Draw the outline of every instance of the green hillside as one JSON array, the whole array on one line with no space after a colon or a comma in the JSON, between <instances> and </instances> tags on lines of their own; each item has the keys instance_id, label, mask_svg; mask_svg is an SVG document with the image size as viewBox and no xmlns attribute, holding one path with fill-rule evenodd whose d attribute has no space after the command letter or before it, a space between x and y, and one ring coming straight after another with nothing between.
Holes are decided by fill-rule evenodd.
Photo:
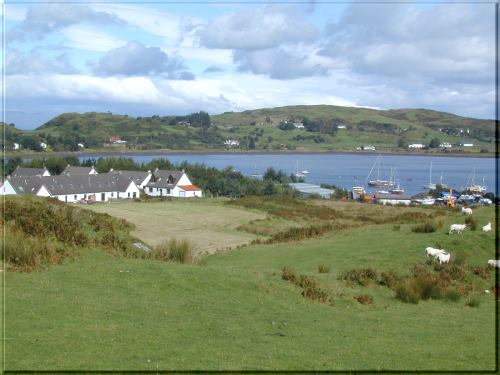
<instances>
[{"instance_id":1,"label":"green hillside","mask_svg":"<svg viewBox=\"0 0 500 375\"><path fill-rule=\"evenodd\" d=\"M490 153L494 151L495 126L494 120L482 120L462 117L447 113L423 109L380 110L322 105L307 106L292 106L236 112L228 112L211 116L203 112L182 116L167 116L135 117L105 113L66 113L56 117L33 131L6 137L6 143L20 141L24 136L48 143L48 151L79 151L78 143L82 143L86 149L97 150L131 149L136 150L168 149L175 150L225 150L224 142L229 139L239 141L239 146L230 146L231 149L246 150L349 151L365 145L374 145L378 151L408 152L407 145L413 143L430 144L433 139L455 145L452 149L452 153ZM108 143L111 136L118 136L127 143L115 146ZM462 142L473 143L474 147L458 147ZM441 152L440 147L434 147L431 152ZM303 124L305 128L297 128L294 124Z\"/></svg>"}]
</instances>

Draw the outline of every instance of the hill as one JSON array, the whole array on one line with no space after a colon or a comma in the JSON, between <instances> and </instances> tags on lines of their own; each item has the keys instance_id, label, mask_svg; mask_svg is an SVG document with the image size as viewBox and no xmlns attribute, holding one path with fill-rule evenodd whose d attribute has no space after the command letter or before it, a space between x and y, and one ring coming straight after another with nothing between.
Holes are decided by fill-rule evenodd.
<instances>
[{"instance_id":1,"label":"hill","mask_svg":"<svg viewBox=\"0 0 500 375\"><path fill-rule=\"evenodd\" d=\"M7 144L29 138L47 143L52 151L78 151L80 142L86 149L99 150L122 149L145 150L160 149L183 150L220 150L226 147L241 150L255 150L340 151L373 144L380 151L408 151L407 145L413 143L429 145L434 138L434 146L444 141L454 145L473 143L474 147L454 147L452 152L461 153L494 152L495 121L461 117L453 114L423 109L380 110L322 105L310 105L259 109L240 112L228 112L210 116L205 111L184 116L167 116L135 117L105 113L66 113L58 116L31 132L16 134L6 138ZM127 143L112 146L109 141L112 136L118 136ZM237 141L238 145L224 146L224 142L229 139ZM437 146L433 151L439 151Z\"/></svg>"}]
</instances>

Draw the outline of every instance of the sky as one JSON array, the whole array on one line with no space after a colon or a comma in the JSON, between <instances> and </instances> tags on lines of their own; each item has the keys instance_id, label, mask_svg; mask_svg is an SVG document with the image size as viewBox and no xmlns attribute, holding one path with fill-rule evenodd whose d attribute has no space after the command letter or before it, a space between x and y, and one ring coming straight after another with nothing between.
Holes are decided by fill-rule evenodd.
<instances>
[{"instance_id":1,"label":"sky","mask_svg":"<svg viewBox=\"0 0 500 375\"><path fill-rule=\"evenodd\" d=\"M33 129L64 112L109 112L133 116L180 115L202 110L211 114L288 105L325 104L383 109L427 108L470 117L493 119L495 115L495 3L363 3L281 2L171 3L65 2L21 4L10 1L4 5L5 54L5 120L19 128Z\"/></svg>"}]
</instances>

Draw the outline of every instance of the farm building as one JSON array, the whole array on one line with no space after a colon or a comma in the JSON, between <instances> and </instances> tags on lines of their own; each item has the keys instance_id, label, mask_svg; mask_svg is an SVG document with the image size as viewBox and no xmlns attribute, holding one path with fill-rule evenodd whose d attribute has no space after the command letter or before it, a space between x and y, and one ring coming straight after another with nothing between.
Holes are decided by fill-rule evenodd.
<instances>
[{"instance_id":1,"label":"farm building","mask_svg":"<svg viewBox=\"0 0 500 375\"><path fill-rule=\"evenodd\" d=\"M97 175L98 173L93 166L91 167L87 167L73 166L67 165L65 169L62 171L61 175L75 176L82 175Z\"/></svg>"},{"instance_id":2,"label":"farm building","mask_svg":"<svg viewBox=\"0 0 500 375\"><path fill-rule=\"evenodd\" d=\"M200 188L193 185L184 171L170 171L160 170L156 169L153 173L148 183L144 185L144 192L149 195L154 196L186 197L202 197L202 192Z\"/></svg>"},{"instance_id":3,"label":"farm building","mask_svg":"<svg viewBox=\"0 0 500 375\"><path fill-rule=\"evenodd\" d=\"M304 196L317 195L321 196L323 198L329 199L334 192L334 190L322 188L320 186L306 183L291 183L290 185L293 189L297 191L302 195Z\"/></svg>"},{"instance_id":4,"label":"farm building","mask_svg":"<svg viewBox=\"0 0 500 375\"><path fill-rule=\"evenodd\" d=\"M136 198L140 197L140 191L135 182L128 179L122 176L105 174L101 175L88 175L70 176L66 175L50 176L18 177L10 177L3 182L2 193L6 195L16 195L33 194L39 196L56 198L65 202L77 202L81 200L106 201L110 199L127 198Z\"/></svg>"},{"instance_id":5,"label":"farm building","mask_svg":"<svg viewBox=\"0 0 500 375\"><path fill-rule=\"evenodd\" d=\"M11 177L24 177L45 176L49 176L51 175L49 171L44 167L45 168L26 168L20 167L18 166L11 175Z\"/></svg>"},{"instance_id":6,"label":"farm building","mask_svg":"<svg viewBox=\"0 0 500 375\"><path fill-rule=\"evenodd\" d=\"M412 200L413 199L409 196L402 195L396 194L384 194L375 197L375 202L384 205L410 205Z\"/></svg>"}]
</instances>

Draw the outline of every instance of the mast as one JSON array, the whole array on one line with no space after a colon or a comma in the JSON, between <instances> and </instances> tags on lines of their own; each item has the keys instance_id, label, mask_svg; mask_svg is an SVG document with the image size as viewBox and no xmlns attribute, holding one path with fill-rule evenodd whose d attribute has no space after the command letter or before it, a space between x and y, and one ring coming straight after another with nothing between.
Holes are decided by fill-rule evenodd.
<instances>
[{"instance_id":1,"label":"mast","mask_svg":"<svg viewBox=\"0 0 500 375\"><path fill-rule=\"evenodd\" d=\"M429 185L432 185L432 179L431 181L432 175L432 160L430 163L430 168L429 181Z\"/></svg>"}]
</instances>

